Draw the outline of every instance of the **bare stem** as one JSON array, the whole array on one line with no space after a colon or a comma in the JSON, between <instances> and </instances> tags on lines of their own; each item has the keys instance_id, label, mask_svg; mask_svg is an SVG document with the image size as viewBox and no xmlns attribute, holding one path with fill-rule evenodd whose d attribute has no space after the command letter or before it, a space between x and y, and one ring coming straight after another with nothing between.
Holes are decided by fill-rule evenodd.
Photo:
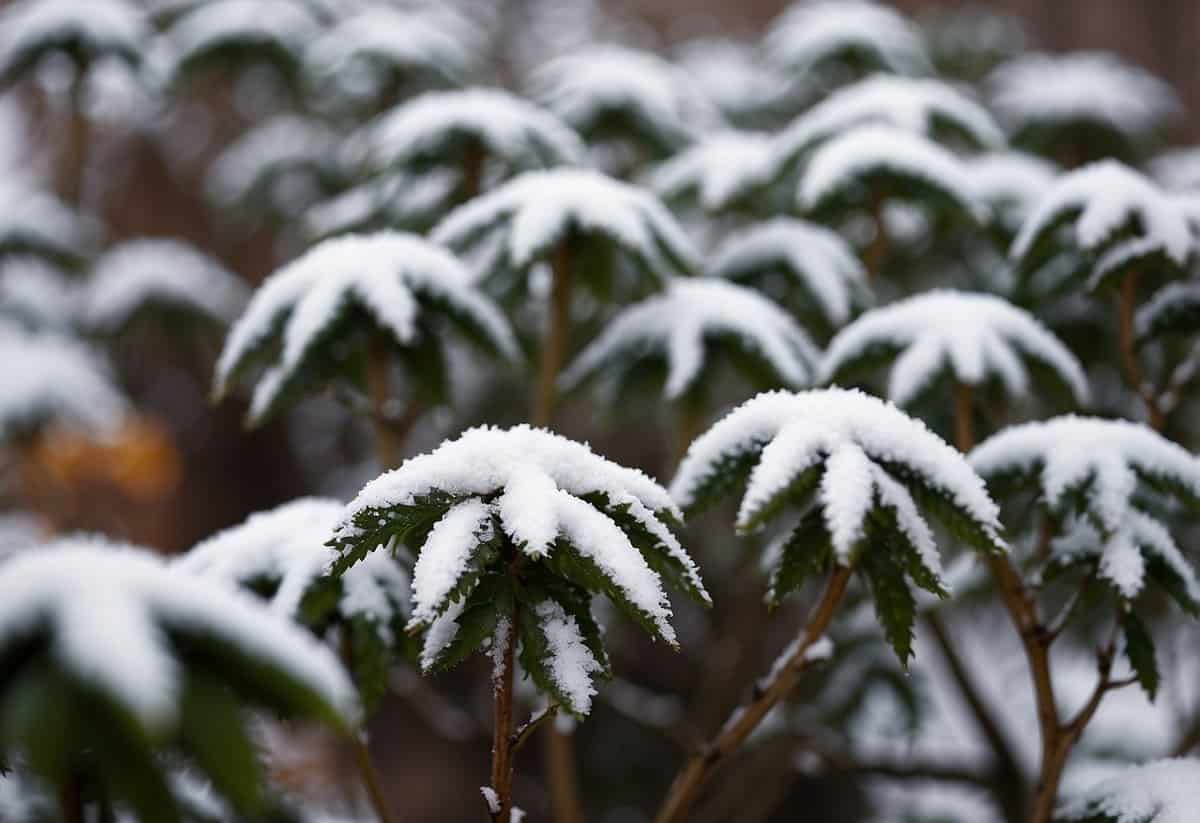
<instances>
[{"instance_id":1,"label":"bare stem","mask_svg":"<svg viewBox=\"0 0 1200 823\"><path fill-rule=\"evenodd\" d=\"M1146 381L1142 371L1136 348L1135 327L1136 296L1140 272L1134 270L1127 273L1122 280L1119 303L1119 337L1121 357L1124 374L1129 385L1141 398L1145 406L1149 423L1154 430L1161 431L1165 424L1165 418L1154 390Z\"/></svg>"},{"instance_id":2,"label":"bare stem","mask_svg":"<svg viewBox=\"0 0 1200 823\"><path fill-rule=\"evenodd\" d=\"M585 823L586 817L582 805L576 755L573 735L558 728L556 723L550 722L544 739L545 747L544 751L545 767L554 822L559 823Z\"/></svg>"},{"instance_id":3,"label":"bare stem","mask_svg":"<svg viewBox=\"0 0 1200 823\"><path fill-rule=\"evenodd\" d=\"M975 438L973 420L974 402L972 385L964 383L958 383L955 387L955 411L954 415L955 429L955 443L957 448L965 454L975 446Z\"/></svg>"},{"instance_id":4,"label":"bare stem","mask_svg":"<svg viewBox=\"0 0 1200 823\"><path fill-rule=\"evenodd\" d=\"M568 239L564 239L555 250L551 263L552 269L552 285L548 315L548 326L542 350L540 377L533 418L534 426L550 426L557 397L557 379L565 358L569 328L573 273L571 247Z\"/></svg>"},{"instance_id":5,"label":"bare stem","mask_svg":"<svg viewBox=\"0 0 1200 823\"><path fill-rule=\"evenodd\" d=\"M477 196L481 192L483 170L485 158L485 153L481 144L469 147L463 158L462 179L462 191L465 199L469 200Z\"/></svg>"},{"instance_id":6,"label":"bare stem","mask_svg":"<svg viewBox=\"0 0 1200 823\"><path fill-rule=\"evenodd\" d=\"M877 192L870 197L869 210L874 231L874 235L864 254L864 264L869 282L874 282L880 274L889 248L889 241L884 214L884 196Z\"/></svg>"},{"instance_id":7,"label":"bare stem","mask_svg":"<svg viewBox=\"0 0 1200 823\"><path fill-rule=\"evenodd\" d=\"M402 441L389 420L391 416L391 391L389 369L390 365L387 338L382 335L378 335L370 341L367 362L367 382L371 405L371 415L375 430L377 451L379 460L384 469L393 468L399 464L402 445Z\"/></svg>"},{"instance_id":8,"label":"bare stem","mask_svg":"<svg viewBox=\"0 0 1200 823\"><path fill-rule=\"evenodd\" d=\"M68 772L61 783L58 790L58 798L59 812L63 823L84 823L85 817L84 799L81 782L78 772L72 768Z\"/></svg>"},{"instance_id":9,"label":"bare stem","mask_svg":"<svg viewBox=\"0 0 1200 823\"><path fill-rule=\"evenodd\" d=\"M768 712L794 688L809 661L808 652L825 633L844 595L852 573L850 567L838 566L831 575L823 595L790 655L758 685L750 702L734 711L717 734L689 759L674 781L655 819L656 823L678 823L686 819L700 792L720 766L735 752L761 722Z\"/></svg>"},{"instance_id":10,"label":"bare stem","mask_svg":"<svg viewBox=\"0 0 1200 823\"><path fill-rule=\"evenodd\" d=\"M513 731L514 661L519 610L519 605L514 605L511 622L495 639L503 644L497 652L494 675L494 718L491 787L496 794L498 808L492 815L494 823L510 823L512 810L512 793L514 738Z\"/></svg>"},{"instance_id":11,"label":"bare stem","mask_svg":"<svg viewBox=\"0 0 1200 823\"><path fill-rule=\"evenodd\" d=\"M89 134L88 121L84 111L85 79L82 72L77 72L72 82L70 93L70 105L67 113L68 121L60 158L58 172L59 176L58 189L64 201L77 209L82 206Z\"/></svg>"}]
</instances>

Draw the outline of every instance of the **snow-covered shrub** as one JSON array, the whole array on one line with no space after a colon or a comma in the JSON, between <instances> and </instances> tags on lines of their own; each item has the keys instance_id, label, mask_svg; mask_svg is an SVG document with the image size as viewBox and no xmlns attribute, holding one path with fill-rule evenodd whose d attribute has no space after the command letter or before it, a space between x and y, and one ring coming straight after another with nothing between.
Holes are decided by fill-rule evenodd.
<instances>
[{"instance_id":1,"label":"snow-covered shrub","mask_svg":"<svg viewBox=\"0 0 1200 823\"><path fill-rule=\"evenodd\" d=\"M1180 758L1153 762L1126 768L1115 775L1096 783L1065 804L1058 819L1062 823L1186 823L1200 804L1200 762L1193 759Z\"/></svg>"}]
</instances>

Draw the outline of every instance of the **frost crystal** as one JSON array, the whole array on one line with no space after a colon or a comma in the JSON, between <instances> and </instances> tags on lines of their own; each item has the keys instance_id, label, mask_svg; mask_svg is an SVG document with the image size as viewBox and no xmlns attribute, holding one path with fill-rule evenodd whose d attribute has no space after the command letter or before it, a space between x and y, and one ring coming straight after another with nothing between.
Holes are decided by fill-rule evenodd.
<instances>
[{"instance_id":1,"label":"frost crystal","mask_svg":"<svg viewBox=\"0 0 1200 823\"><path fill-rule=\"evenodd\" d=\"M865 313L833 338L822 362L821 380L831 381L866 358L890 351L898 354L891 369L887 392L889 399L901 406L908 405L942 373L948 369L958 383L975 386L998 377L1009 394L1020 397L1029 393L1029 373L1022 360L1032 361L1052 370L1082 405L1090 396L1083 369L1073 354L1029 313L996 296L935 290Z\"/></svg>"},{"instance_id":2,"label":"frost crystal","mask_svg":"<svg viewBox=\"0 0 1200 823\"><path fill-rule=\"evenodd\" d=\"M795 388L807 383L819 353L803 329L782 309L754 291L712 278L673 280L665 292L621 310L582 352L562 376L564 386L571 386L612 365L628 366L632 360L645 357L665 358L669 370L663 392L669 400L677 400L700 380L711 358L710 348L731 336L750 356L761 359L781 384Z\"/></svg>"}]
</instances>

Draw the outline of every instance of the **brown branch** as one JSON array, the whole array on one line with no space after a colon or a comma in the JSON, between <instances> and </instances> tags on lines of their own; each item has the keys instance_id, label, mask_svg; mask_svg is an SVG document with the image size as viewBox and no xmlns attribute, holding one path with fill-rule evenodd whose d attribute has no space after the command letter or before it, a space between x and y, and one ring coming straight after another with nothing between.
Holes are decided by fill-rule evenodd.
<instances>
[{"instance_id":1,"label":"brown branch","mask_svg":"<svg viewBox=\"0 0 1200 823\"><path fill-rule=\"evenodd\" d=\"M512 810L513 747L514 739L513 732L514 662L519 614L519 603L514 603L511 621L503 631L503 637L497 636L496 641L503 644L498 650L499 658L495 661L494 682L494 717L491 786L497 798L497 809L491 814L495 823L510 823Z\"/></svg>"},{"instance_id":2,"label":"brown branch","mask_svg":"<svg viewBox=\"0 0 1200 823\"><path fill-rule=\"evenodd\" d=\"M557 397L557 378L565 360L568 341L573 274L571 243L567 237L558 244L551 261L552 284L547 316L547 331L543 342L539 381L532 421L535 426L550 426Z\"/></svg>"},{"instance_id":3,"label":"brown branch","mask_svg":"<svg viewBox=\"0 0 1200 823\"><path fill-rule=\"evenodd\" d=\"M770 674L759 683L750 702L734 711L717 734L689 759L674 781L655 819L656 823L677 823L686 819L700 792L718 769L758 726L769 711L794 688L809 661L808 654L812 647L825 633L844 595L852 573L851 568L839 566L831 574L824 594L790 654L774 666Z\"/></svg>"},{"instance_id":4,"label":"brown branch","mask_svg":"<svg viewBox=\"0 0 1200 823\"><path fill-rule=\"evenodd\" d=\"M965 454L975 446L975 437L973 421L973 387L969 384L958 382L955 387L955 410L954 414L956 447Z\"/></svg>"},{"instance_id":5,"label":"brown branch","mask_svg":"<svg viewBox=\"0 0 1200 823\"><path fill-rule=\"evenodd\" d=\"M371 406L371 417L375 428L377 455L384 470L398 466L402 447L402 440L388 423L391 398L389 345L386 336L378 334L370 341L367 359L367 383Z\"/></svg>"},{"instance_id":6,"label":"brown branch","mask_svg":"<svg viewBox=\"0 0 1200 823\"><path fill-rule=\"evenodd\" d=\"M544 738L544 760L553 817L556 823L585 823L586 819L582 804L573 733L558 729L557 724L550 723Z\"/></svg>"},{"instance_id":7,"label":"brown branch","mask_svg":"<svg viewBox=\"0 0 1200 823\"><path fill-rule=\"evenodd\" d=\"M874 230L874 234L870 243L864 253L863 263L868 277L868 282L873 283L881 273L890 243L887 231L884 212L885 198L881 192L876 192L871 195L868 208Z\"/></svg>"},{"instance_id":8,"label":"brown branch","mask_svg":"<svg viewBox=\"0 0 1200 823\"><path fill-rule=\"evenodd\" d=\"M1156 431L1162 431L1166 422L1156 393L1144 377L1136 349L1135 326L1136 296L1140 272L1133 270L1124 275L1121 286L1118 308L1119 312L1119 340L1122 366L1125 377L1130 386L1141 398L1146 409L1149 424Z\"/></svg>"}]
</instances>

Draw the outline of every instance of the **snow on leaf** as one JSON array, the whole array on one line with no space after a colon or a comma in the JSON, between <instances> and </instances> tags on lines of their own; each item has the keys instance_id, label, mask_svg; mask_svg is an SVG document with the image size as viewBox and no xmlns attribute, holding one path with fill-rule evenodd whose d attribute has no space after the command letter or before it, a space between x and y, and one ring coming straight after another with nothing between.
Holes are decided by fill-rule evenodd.
<instances>
[{"instance_id":1,"label":"snow on leaf","mask_svg":"<svg viewBox=\"0 0 1200 823\"><path fill-rule=\"evenodd\" d=\"M1101 823L1190 823L1200 805L1200 760L1179 758L1156 761L1137 766L1127 766L1115 775L1100 781L1067 800L1061 811L1061 817L1065 822Z\"/></svg>"},{"instance_id":2,"label":"snow on leaf","mask_svg":"<svg viewBox=\"0 0 1200 823\"><path fill-rule=\"evenodd\" d=\"M270 197L272 183L296 171L309 171L319 174L330 174L339 140L332 130L308 117L288 114L274 117L246 132L222 151L210 166L205 183L206 193L219 206L244 205L254 197Z\"/></svg>"},{"instance_id":3,"label":"snow on leaf","mask_svg":"<svg viewBox=\"0 0 1200 823\"><path fill-rule=\"evenodd\" d=\"M580 163L584 154L583 145L576 134L551 112L510 93L495 89L471 88L460 90L429 92L391 110L369 125L364 136L369 165L376 168L452 163L450 152L465 143L477 144L486 158L505 166L505 177L518 172Z\"/></svg>"},{"instance_id":4,"label":"snow on leaf","mask_svg":"<svg viewBox=\"0 0 1200 823\"><path fill-rule=\"evenodd\" d=\"M938 80L909 78L889 75L875 75L835 92L800 116L774 138L772 150L773 169L781 170L817 144L851 128L870 123L886 125L934 139L945 133L964 138L974 146L993 149L1003 146L1004 136L985 108L955 87Z\"/></svg>"},{"instance_id":5,"label":"snow on leaf","mask_svg":"<svg viewBox=\"0 0 1200 823\"><path fill-rule=\"evenodd\" d=\"M217 365L217 393L224 393L245 365L276 338L282 349L278 359L257 386L250 418L260 420L278 401L287 384L310 356L314 348L326 343L325 332L338 320L348 303L362 307L378 329L402 347L416 345L422 332L417 320L423 312L442 312L470 329L470 337L495 354L512 359L518 350L510 329L500 310L472 286L466 269L452 254L414 235L388 231L367 235L347 235L323 241L270 276L255 294L241 318L234 324Z\"/></svg>"},{"instance_id":6,"label":"snow on leaf","mask_svg":"<svg viewBox=\"0 0 1200 823\"><path fill-rule=\"evenodd\" d=\"M693 195L705 211L716 212L729 208L771 179L769 163L771 140L766 135L749 132L726 131L704 138L668 159L649 174L646 184L667 202Z\"/></svg>"},{"instance_id":7,"label":"snow on leaf","mask_svg":"<svg viewBox=\"0 0 1200 823\"><path fill-rule=\"evenodd\" d=\"M169 567L148 552L108 545L99 540L76 538L63 540L38 551L19 554L0 568L0 646L10 649L40 629L48 634L51 653L67 673L102 690L149 729L158 731L175 727L186 652L175 647L173 638L211 638L275 669L315 696L347 725L358 722L357 693L334 655L307 633L271 613L248 596Z\"/></svg>"},{"instance_id":8,"label":"snow on leaf","mask_svg":"<svg viewBox=\"0 0 1200 823\"><path fill-rule=\"evenodd\" d=\"M167 76L175 77L192 66L230 49L249 50L294 64L300 60L303 50L320 32L320 23L309 6L296 0L209 0L184 13L172 22L166 33L170 46L169 63L163 68Z\"/></svg>"},{"instance_id":9,"label":"snow on leaf","mask_svg":"<svg viewBox=\"0 0 1200 823\"><path fill-rule=\"evenodd\" d=\"M873 465L906 486L919 485L941 496L960 516L967 519L981 544L1002 549L997 510L982 482L959 453L930 432L921 421L908 417L890 404L859 392L834 388L796 393L769 392L758 395L727 415L692 444L671 486L672 495L685 510L712 502L701 498L716 472L728 472L728 461L740 454L746 455L748 478L737 518L740 529L748 528L802 477L827 463L839 454L835 477L828 483L850 488L850 477L866 477L865 485L872 484ZM825 514L831 526L836 522L842 552L861 526L856 514L863 508L844 504L845 508ZM834 498L832 492L820 494L821 511ZM861 489L855 490L853 499L861 499Z\"/></svg>"},{"instance_id":10,"label":"snow on leaf","mask_svg":"<svg viewBox=\"0 0 1200 823\"><path fill-rule=\"evenodd\" d=\"M97 226L92 220L82 217L52 193L38 188L36 182L12 173L0 186L0 254L26 253L55 260L75 261L84 256L97 237Z\"/></svg>"},{"instance_id":11,"label":"snow on leaf","mask_svg":"<svg viewBox=\"0 0 1200 823\"><path fill-rule=\"evenodd\" d=\"M839 234L820 225L792 218L779 217L759 223L731 234L714 250L707 268L707 274L740 282L760 282L777 271L802 288L812 303L817 305L831 327L838 328L848 320L853 306L862 304L866 296L866 275L862 265L851 248Z\"/></svg>"},{"instance_id":12,"label":"snow on leaf","mask_svg":"<svg viewBox=\"0 0 1200 823\"><path fill-rule=\"evenodd\" d=\"M671 274L685 273L695 267L695 252L680 226L657 198L641 189L586 169L561 169L526 173L452 211L430 234L434 241L459 250L468 249L499 232L503 256L511 267L522 270L545 258L571 233L603 236L639 264L643 274L664 282Z\"/></svg>"},{"instance_id":13,"label":"snow on leaf","mask_svg":"<svg viewBox=\"0 0 1200 823\"><path fill-rule=\"evenodd\" d=\"M1035 244L1042 244L1064 220L1073 223L1075 245L1084 252L1097 253L1118 238L1120 232L1132 224L1136 225L1138 237L1158 248L1178 265L1183 265L1194 251L1195 241L1185 212L1178 203L1140 173L1116 161L1106 159L1060 176L1027 218L1012 246L1009 257L1019 262L1034 251Z\"/></svg>"},{"instance_id":14,"label":"snow on leaf","mask_svg":"<svg viewBox=\"0 0 1200 823\"><path fill-rule=\"evenodd\" d=\"M988 215L988 208L976 195L964 162L937 144L923 137L888 126L864 124L828 141L815 151L803 175L798 192L798 203L806 210L815 210L875 176L894 176L909 180L936 191L981 223Z\"/></svg>"},{"instance_id":15,"label":"snow on leaf","mask_svg":"<svg viewBox=\"0 0 1200 823\"><path fill-rule=\"evenodd\" d=\"M551 60L533 72L529 83L531 95L559 115L564 121L589 140L600 137L612 120L618 119L645 141L660 151L668 151L688 143L704 131L719 127L723 121L716 107L690 75L680 68L653 54L609 44L600 44L577 49Z\"/></svg>"},{"instance_id":16,"label":"snow on leaf","mask_svg":"<svg viewBox=\"0 0 1200 823\"><path fill-rule=\"evenodd\" d=\"M840 565L849 566L854 559L854 550L865 535L865 520L873 501L874 486L872 474L873 464L862 449L851 442L833 451L826 460L819 488L819 499L822 513L833 544L835 556ZM764 452L765 459L772 457ZM751 485L757 479L752 476Z\"/></svg>"},{"instance_id":17,"label":"snow on leaf","mask_svg":"<svg viewBox=\"0 0 1200 823\"><path fill-rule=\"evenodd\" d=\"M821 365L821 380L834 381L880 351L895 351L887 392L888 398L900 406L908 405L946 369L958 383L977 386L997 377L1011 395L1024 396L1030 391L1028 372L1023 359L1048 367L1071 391L1077 403L1084 404L1090 397L1085 374L1076 357L1031 314L993 295L934 290L866 312L837 334L829 345Z\"/></svg>"},{"instance_id":18,"label":"snow on leaf","mask_svg":"<svg viewBox=\"0 0 1200 823\"><path fill-rule=\"evenodd\" d=\"M576 715L587 715L590 711L592 698L596 693L593 677L605 671L605 667L593 656L584 639L575 617L566 613L560 604L551 600L544 600L535 607L539 627L547 643L547 669L553 684L553 691L562 698L566 706Z\"/></svg>"},{"instance_id":19,"label":"snow on leaf","mask_svg":"<svg viewBox=\"0 0 1200 823\"><path fill-rule=\"evenodd\" d=\"M57 267L37 257L21 255L0 260L0 315L16 321L30 328L39 329L65 330L70 328L78 318L83 297L79 283Z\"/></svg>"},{"instance_id":20,"label":"snow on leaf","mask_svg":"<svg viewBox=\"0 0 1200 823\"><path fill-rule=\"evenodd\" d=\"M352 233L376 225L380 225L409 230L427 226L448 211L460 186L461 176L457 170L445 169L425 172L401 171L381 174L310 206L303 217L308 237L322 239L339 234Z\"/></svg>"},{"instance_id":21,"label":"snow on leaf","mask_svg":"<svg viewBox=\"0 0 1200 823\"><path fill-rule=\"evenodd\" d=\"M991 102L1012 134L1040 126L1058 127L1078 122L1099 124L1132 138L1140 138L1153 132L1181 109L1180 101L1170 86L1142 69L1125 63L1113 54L1101 52L1077 52L1059 56L1032 54L1019 57L996 68L988 78Z\"/></svg>"},{"instance_id":22,"label":"snow on leaf","mask_svg":"<svg viewBox=\"0 0 1200 823\"><path fill-rule=\"evenodd\" d=\"M232 321L248 299L248 290L243 282L217 262L184 242L171 239L144 238L126 241L108 250L95 264L87 287L83 315L85 322L95 330L114 331L125 325L139 310L151 305L178 307L222 324Z\"/></svg>"},{"instance_id":23,"label":"snow on leaf","mask_svg":"<svg viewBox=\"0 0 1200 823\"><path fill-rule=\"evenodd\" d=\"M20 0L7 6L0 16L0 83L7 85L15 81L18 75L34 65L47 52L61 50L71 53L74 58L90 63L111 55L132 63L137 63L151 32L143 13L134 3L123 0L94 0L84 3L73 0Z\"/></svg>"},{"instance_id":24,"label":"snow on leaf","mask_svg":"<svg viewBox=\"0 0 1200 823\"><path fill-rule=\"evenodd\" d=\"M605 369L628 366L631 359L660 358L666 360L668 372L663 391L668 400L679 400L712 365L713 349L724 337L732 336L746 352L764 363L782 385L796 388L808 383L818 353L810 338L791 316L757 292L713 278L674 279L663 293L622 309L564 372L560 382L569 388Z\"/></svg>"},{"instance_id":25,"label":"snow on leaf","mask_svg":"<svg viewBox=\"0 0 1200 823\"><path fill-rule=\"evenodd\" d=\"M413 612L412 619L415 624L430 623L445 606L451 593L459 583L467 569L472 554L479 544L490 539L492 508L477 499L468 499L451 507L431 530L414 568L412 587Z\"/></svg>"},{"instance_id":26,"label":"snow on leaf","mask_svg":"<svg viewBox=\"0 0 1200 823\"><path fill-rule=\"evenodd\" d=\"M48 332L29 332L7 324L0 324L0 359L5 365L0 375L0 439L6 440L50 423L105 433L114 431L127 413L128 403L113 381L107 362L81 342L65 336Z\"/></svg>"},{"instance_id":27,"label":"snow on leaf","mask_svg":"<svg viewBox=\"0 0 1200 823\"><path fill-rule=\"evenodd\" d=\"M785 106L790 96L795 95L797 83L794 78L770 67L761 64L750 45L719 37L688 40L674 49L675 60L706 92L715 105L731 120L752 119L761 113Z\"/></svg>"},{"instance_id":28,"label":"snow on leaf","mask_svg":"<svg viewBox=\"0 0 1200 823\"><path fill-rule=\"evenodd\" d=\"M1007 216L1017 227L1051 188L1059 170L1051 163L1035 156L1013 151L1003 151L971 157L966 161L968 174L977 196L997 212Z\"/></svg>"},{"instance_id":29,"label":"snow on leaf","mask_svg":"<svg viewBox=\"0 0 1200 823\"><path fill-rule=\"evenodd\" d=\"M851 63L862 60L883 70L901 74L923 74L932 70L919 29L895 10L868 0L807 0L794 3L772 22L764 43L767 59L770 63L798 74L817 68L823 63L838 61Z\"/></svg>"},{"instance_id":30,"label":"snow on leaf","mask_svg":"<svg viewBox=\"0 0 1200 823\"><path fill-rule=\"evenodd\" d=\"M1184 192L1200 189L1200 147L1191 146L1186 148L1179 148L1161 152L1148 163L1151 175L1156 182L1169 191Z\"/></svg>"}]
</instances>

